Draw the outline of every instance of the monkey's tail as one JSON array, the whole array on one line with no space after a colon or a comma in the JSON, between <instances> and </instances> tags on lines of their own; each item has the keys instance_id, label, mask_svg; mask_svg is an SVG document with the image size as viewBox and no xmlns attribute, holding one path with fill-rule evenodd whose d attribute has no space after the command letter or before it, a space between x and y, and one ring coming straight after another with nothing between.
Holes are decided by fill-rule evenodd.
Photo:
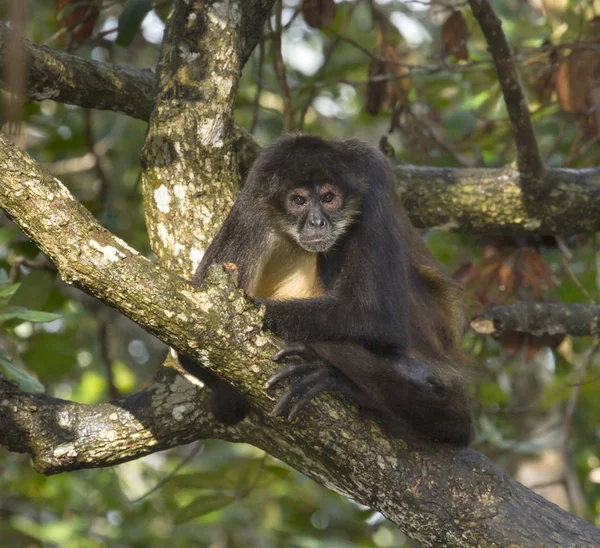
<instances>
[{"instance_id":1,"label":"monkey's tail","mask_svg":"<svg viewBox=\"0 0 600 548\"><path fill-rule=\"evenodd\" d=\"M201 366L188 357L179 354L178 358L181 365L186 371L200 380L212 391L211 406L211 410L217 421L228 426L235 425L246 417L250 410L250 404L246 397L242 395L226 383L217 378L211 371Z\"/></svg>"}]
</instances>

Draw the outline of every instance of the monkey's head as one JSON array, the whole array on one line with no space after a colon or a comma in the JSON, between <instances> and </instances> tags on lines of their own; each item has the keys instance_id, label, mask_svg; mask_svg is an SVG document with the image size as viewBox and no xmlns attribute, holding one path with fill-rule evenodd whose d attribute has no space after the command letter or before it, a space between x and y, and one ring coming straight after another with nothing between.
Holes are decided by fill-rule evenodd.
<instances>
[{"instance_id":1,"label":"monkey's head","mask_svg":"<svg viewBox=\"0 0 600 548\"><path fill-rule=\"evenodd\" d=\"M262 162L257 162L258 172L248 182L255 185L261 200L267 207L269 219L276 231L285 233L307 252L320 253L329 251L355 220L360 210L364 190L358 177L351 168L344 150L333 143L311 136L296 136L279 140L262 154Z\"/></svg>"}]
</instances>

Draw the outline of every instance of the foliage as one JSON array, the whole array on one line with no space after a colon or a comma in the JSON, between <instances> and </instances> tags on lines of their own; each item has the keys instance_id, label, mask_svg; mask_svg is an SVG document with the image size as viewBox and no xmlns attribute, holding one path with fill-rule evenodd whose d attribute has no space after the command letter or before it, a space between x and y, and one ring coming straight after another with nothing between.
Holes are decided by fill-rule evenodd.
<instances>
[{"instance_id":1,"label":"foliage","mask_svg":"<svg viewBox=\"0 0 600 548\"><path fill-rule=\"evenodd\" d=\"M386 134L403 161L425 165L474 167L505 165L515 158L514 142L497 79L483 37L468 8L453 11L436 2L302 2L286 0L283 9L283 53L293 112L292 127L332 138L360 137L375 143ZM379 516L316 485L253 448L212 442L186 459L186 449L159 454L109 470L92 470L46 478L35 474L24 456L0 453L0 536L7 546L156 546L168 541L174 546L295 546L304 547L401 546L406 539ZM600 372L597 358L588 354L590 339L545 339L509 333L497 340L469 333L464 342L477 364L470 384L478 422L477 447L530 484L549 484L540 490L600 525L600 402L594 397ZM119 315L57 279L51 264L7 219L0 220L0 371L28 389L92 404L141 387L164 358L164 346ZM501 0L493 3L516 55L543 157L551 166L586 167L600 164L597 120L598 2ZM25 105L20 130L28 152L60 178L107 228L149 257L138 178L145 123L118 114L87 111L45 100ZM435 255L466 285L472 311L521 300L573 302L599 299L600 281L597 239L593 235L566 240L459 235L439 232L424 235ZM95 2L42 3L30 16L29 33L33 41L71 50L84 57L140 67L156 66L161 30L170 2L104 1L100 12ZM244 68L235 120L267 143L282 132L284 104L269 35ZM167 477L184 460L172 479L141 500L136 500ZM578 397L572 417L564 415L576 389ZM567 497L563 486L568 476L573 487ZM549 455L557 455L558 466L548 465ZM574 380L585 365L584 374L575 388Z\"/></svg>"}]
</instances>

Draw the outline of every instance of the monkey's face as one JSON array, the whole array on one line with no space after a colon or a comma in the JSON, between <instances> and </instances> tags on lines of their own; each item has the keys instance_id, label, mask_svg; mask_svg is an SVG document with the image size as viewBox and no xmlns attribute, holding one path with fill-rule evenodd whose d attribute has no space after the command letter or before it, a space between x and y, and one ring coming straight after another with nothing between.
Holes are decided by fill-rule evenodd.
<instances>
[{"instance_id":1,"label":"monkey's face","mask_svg":"<svg viewBox=\"0 0 600 548\"><path fill-rule=\"evenodd\" d=\"M305 250L315 253L322 253L328 251L343 233L351 222L354 216L353 208L348 206L354 201L345 196L339 187L331 184L325 184L312 187L300 187L294 188L287 193L284 204L286 225L286 232Z\"/></svg>"}]
</instances>

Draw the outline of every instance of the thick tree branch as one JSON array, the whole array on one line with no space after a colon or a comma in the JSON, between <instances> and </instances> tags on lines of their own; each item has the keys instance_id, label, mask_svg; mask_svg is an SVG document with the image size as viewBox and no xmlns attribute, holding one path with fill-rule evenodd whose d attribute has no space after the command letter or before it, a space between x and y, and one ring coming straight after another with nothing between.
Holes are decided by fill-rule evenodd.
<instances>
[{"instance_id":1,"label":"thick tree branch","mask_svg":"<svg viewBox=\"0 0 600 548\"><path fill-rule=\"evenodd\" d=\"M14 384L0 377L0 438L2 445L11 451L31 454L36 471L47 475L87 467L103 467L110 466L178 445L182 445L200 438L215 437L216 427L211 415L205 412L207 391L188 381L172 368L162 367L151 385L136 395L109 403L90 405L79 404L44 395L24 393Z\"/></svg>"},{"instance_id":2,"label":"thick tree branch","mask_svg":"<svg viewBox=\"0 0 600 548\"><path fill-rule=\"evenodd\" d=\"M273 368L268 359L275 348L270 338L260 333L258 317L222 275L211 278L204 288L195 290L147 261L99 226L92 216L54 179L0 134L0 205L55 263L64 279L71 281L118 309L170 345L188 351L248 394L257 410L235 430L209 426L201 415L195 390L169 372L146 391L107 406L76 406L39 397L25 396L8 383L0 383L0 439L13 450L32 451L38 468L47 473L110 464L148 454L149 448L137 445L127 433L132 428L157 450L205 436L248 442L264 449L324 485L378 510L401 526L404 531L427 546L542 546L550 538L559 545L591 546L600 544L600 532L584 521L565 512L512 480L483 456L469 449L458 450L439 445L408 444L384 436L378 427L350 405L337 398L326 397L311 406L313 411L291 426L264 413L273 406L262 389L262 382ZM89 425L93 413L100 413L101 429ZM199 420L179 420L191 414ZM81 445L77 440L78 434L86 434ZM88 421L86 433L81 430L84 419Z\"/></svg>"},{"instance_id":3,"label":"thick tree branch","mask_svg":"<svg viewBox=\"0 0 600 548\"><path fill-rule=\"evenodd\" d=\"M561 335L584 336L597 335L600 331L600 305L580 304L564 304L522 302L514 304L494 307L472 318L470 322L471 329L482 334L498 334L509 331L527 333L538 337L544 335Z\"/></svg>"},{"instance_id":4,"label":"thick tree branch","mask_svg":"<svg viewBox=\"0 0 600 548\"><path fill-rule=\"evenodd\" d=\"M87 60L75 55L55 51L24 39L21 41L25 52L29 74L27 84L27 92L29 99L39 101L48 99L89 108L122 112L135 118L147 120L151 113L154 94L155 74L149 70L127 68L114 64ZM10 31L0 24L0 73L2 73L6 57L6 51Z\"/></svg>"},{"instance_id":5,"label":"thick tree branch","mask_svg":"<svg viewBox=\"0 0 600 548\"><path fill-rule=\"evenodd\" d=\"M545 198L537 199L523 188L520 174L514 169L463 169L423 167L400 165L395 168L397 188L414 224L419 227L432 227L445 230L458 230L472 233L491 234L495 233L518 234L530 233L545 234L574 234L600 231L600 168L575 170L571 169L548 169L538 187Z\"/></svg>"},{"instance_id":6,"label":"thick tree branch","mask_svg":"<svg viewBox=\"0 0 600 548\"><path fill-rule=\"evenodd\" d=\"M515 136L517 153L517 163L519 171L523 178L524 187L532 192L538 189L538 185L543 174L544 166L540 156L539 150L528 106L524 96L518 73L511 50L502 29L502 24L492 8L488 0L469 0L469 5L483 32L495 65L504 98Z\"/></svg>"},{"instance_id":7,"label":"thick tree branch","mask_svg":"<svg viewBox=\"0 0 600 548\"><path fill-rule=\"evenodd\" d=\"M229 212L239 185L240 176L236 153L237 146L233 118L239 79L243 66L262 34L262 29L274 0L235 1L210 3L193 3L176 0L165 31L158 68L158 80L156 105L151 118L142 153L142 175L146 220L151 245L159 263L190 278L197 267L205 249Z\"/></svg>"}]
</instances>

